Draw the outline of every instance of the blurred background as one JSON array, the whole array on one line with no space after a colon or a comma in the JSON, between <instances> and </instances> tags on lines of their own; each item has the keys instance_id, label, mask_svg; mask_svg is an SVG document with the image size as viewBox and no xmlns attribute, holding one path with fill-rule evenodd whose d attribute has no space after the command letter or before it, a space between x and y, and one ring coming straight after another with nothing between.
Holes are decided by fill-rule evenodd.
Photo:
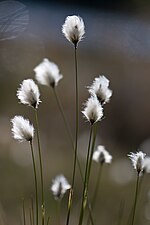
<instances>
[{"instance_id":1,"label":"blurred background","mask_svg":"<svg viewBox=\"0 0 150 225\"><path fill-rule=\"evenodd\" d=\"M127 155L131 151L135 152L139 149L150 155L150 106L149 102L150 88L150 2L146 0L120 0L67 1L0 1L0 100L1 104L0 111L0 175L1 179L0 186L0 225L17 224L22 224L22 198L25 198L27 214L30 207L30 199L33 195L33 184L31 156L29 147L27 143L19 143L12 139L10 119L16 115L22 115L34 122L34 115L32 109L18 103L16 96L16 91L23 79L34 78L33 70L45 57L59 65L59 67L64 77L60 82L57 89L69 124L74 135L75 125L74 58L73 46L68 42L62 34L61 29L67 15L80 15L84 20L86 28L85 37L78 47L79 79L80 101L79 106L81 111L89 95L86 87L92 84L93 79L100 75L105 75L110 81L110 87L113 91L113 95L109 104L105 105L105 118L99 125L96 145L103 144L113 157L113 162L103 170L100 187L94 214L95 225L117 224L119 209L123 206L122 224L126 224L132 207L135 185L136 174ZM46 205L53 225L57 224L56 210L57 206L50 190L51 180L58 174L64 174L71 183L73 159L73 153L52 91L49 87L40 86L41 98L42 102L39 108L40 128L44 169ZM137 209L136 225L150 225L150 188L149 175L146 175L143 181L139 202ZM90 127L80 112L79 149L78 155L84 172L86 152ZM78 218L82 188L80 176L77 171L75 190L75 202L71 216L71 224L77 224ZM92 193L96 180L98 165L94 162L90 185L90 192ZM62 202L61 220L64 225L66 214L67 193ZM35 150L37 146L35 137Z\"/></svg>"}]
</instances>

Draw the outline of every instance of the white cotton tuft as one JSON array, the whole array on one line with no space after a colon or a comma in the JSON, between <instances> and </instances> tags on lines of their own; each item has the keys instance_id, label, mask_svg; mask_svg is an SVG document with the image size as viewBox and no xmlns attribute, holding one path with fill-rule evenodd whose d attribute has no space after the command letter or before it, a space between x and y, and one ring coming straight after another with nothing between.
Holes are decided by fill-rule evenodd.
<instances>
[{"instance_id":1,"label":"white cotton tuft","mask_svg":"<svg viewBox=\"0 0 150 225\"><path fill-rule=\"evenodd\" d=\"M55 199L58 200L62 199L62 198L66 192L68 190L72 187L71 186L68 182L66 178L65 179L64 175L59 175L54 178L56 179L53 179L52 183L51 190L53 194Z\"/></svg>"},{"instance_id":2,"label":"white cotton tuft","mask_svg":"<svg viewBox=\"0 0 150 225\"><path fill-rule=\"evenodd\" d=\"M87 120L93 125L95 123L101 120L103 115L103 109L100 103L95 96L91 96L87 101L85 104L85 107L83 111L82 112Z\"/></svg>"},{"instance_id":3,"label":"white cotton tuft","mask_svg":"<svg viewBox=\"0 0 150 225\"><path fill-rule=\"evenodd\" d=\"M21 116L15 116L12 120L11 118L12 128L11 130L14 138L15 139L21 142L26 141L32 141L32 140L34 136L34 129L33 125L31 125L28 119L25 119Z\"/></svg>"},{"instance_id":4,"label":"white cotton tuft","mask_svg":"<svg viewBox=\"0 0 150 225\"><path fill-rule=\"evenodd\" d=\"M25 79L27 80L23 80L22 84L20 84L20 88L17 91L17 96L21 103L24 104L28 105L34 108L38 108L39 103L41 102L40 99L40 93L38 87L32 79Z\"/></svg>"},{"instance_id":5,"label":"white cotton tuft","mask_svg":"<svg viewBox=\"0 0 150 225\"><path fill-rule=\"evenodd\" d=\"M50 86L53 88L55 88L58 84L58 83L63 77L61 73L60 75L60 71L58 67L55 63L50 61L46 58L39 64L39 65L34 68L35 76L35 77L39 84L43 85Z\"/></svg>"},{"instance_id":6,"label":"white cotton tuft","mask_svg":"<svg viewBox=\"0 0 150 225\"><path fill-rule=\"evenodd\" d=\"M105 163L108 164L106 163L110 164L112 160L112 157L109 153L105 148L104 146L100 145L98 146L97 147L97 148L93 154L93 160L98 163L102 163L101 164Z\"/></svg>"},{"instance_id":7,"label":"white cotton tuft","mask_svg":"<svg viewBox=\"0 0 150 225\"><path fill-rule=\"evenodd\" d=\"M130 159L132 163L135 170L137 170L138 174L143 171L144 165L144 161L146 154L141 151L140 151L136 153L132 153L132 151L128 156Z\"/></svg>"},{"instance_id":8,"label":"white cotton tuft","mask_svg":"<svg viewBox=\"0 0 150 225\"><path fill-rule=\"evenodd\" d=\"M62 27L62 32L68 41L69 41L75 45L76 48L77 46L77 44L82 40L83 36L85 33L85 28L83 20L81 17L74 15L72 16L67 16L67 19L66 17L65 22Z\"/></svg>"},{"instance_id":9,"label":"white cotton tuft","mask_svg":"<svg viewBox=\"0 0 150 225\"><path fill-rule=\"evenodd\" d=\"M112 95L112 90L111 90L107 87L109 87L109 80L103 75L100 76L94 79L93 83L89 88L88 86L89 92L92 95L96 95L96 96L100 102L101 104L105 104L109 102L110 98Z\"/></svg>"}]
</instances>

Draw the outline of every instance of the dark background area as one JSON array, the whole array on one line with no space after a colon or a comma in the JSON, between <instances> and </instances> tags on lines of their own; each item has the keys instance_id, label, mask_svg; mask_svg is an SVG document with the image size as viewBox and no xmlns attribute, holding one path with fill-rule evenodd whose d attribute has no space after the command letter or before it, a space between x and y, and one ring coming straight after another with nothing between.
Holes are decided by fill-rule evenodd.
<instances>
[{"instance_id":1,"label":"dark background area","mask_svg":"<svg viewBox=\"0 0 150 225\"><path fill-rule=\"evenodd\" d=\"M150 1L75 1L19 1L26 6L22 11L21 18L24 22L19 25L16 30L9 28L15 25L15 18L10 16L10 11L18 9L18 3L14 1L10 7L9 0L7 7L1 0L0 5L0 98L1 105L0 110L0 175L1 179L0 192L0 225L21 224L22 218L21 198L25 197L27 209L29 207L30 197L33 193L33 186L31 158L27 143L19 143L12 139L10 119L16 115L23 115L28 118L34 123L33 109L17 103L16 91L23 79L34 78L33 69L46 57L58 65L64 77L60 82L57 89L59 95L72 132L74 134L75 121L74 114L75 110L74 103L74 68L73 47L62 34L61 28L67 15L79 14L84 20L86 29L85 37L79 45L78 51L79 73L79 88L80 92L79 103L80 112L79 141L79 157L83 171L85 164L85 158L89 133L89 125L82 116L83 103L89 96L86 87L90 85L96 76L104 74L110 81L110 87L113 91L113 95L109 104L105 106L105 118L99 125L96 145L103 144L113 157L113 161L111 165L105 167L95 212L96 224L98 225L101 218L101 225L105 225L117 222L119 208L122 200L125 204L123 219L123 225L125 225L132 206L135 183L135 174L127 155L131 151L135 152L139 149L150 155L150 52ZM49 213L52 217L52 225L57 224L56 203L50 191L51 180L56 174L63 173L71 182L73 156L67 136L64 129L64 125L51 89L39 85L42 103L39 108L40 128L44 167L46 203ZM137 225L148 225L150 221L149 211L150 207L149 191L150 187L149 174L144 179L143 189L138 206ZM75 204L72 215L71 224L76 224L78 217L78 210L80 206L81 191L82 187L80 177L77 172L75 191ZM95 185L98 166L94 163L91 178L90 187L91 193ZM62 203L62 224L65 219L67 194ZM4 33L2 27L5 18L10 18L9 25ZM36 137L34 143L36 149Z\"/></svg>"},{"instance_id":2,"label":"dark background area","mask_svg":"<svg viewBox=\"0 0 150 225\"><path fill-rule=\"evenodd\" d=\"M83 1L75 0L69 1L65 0L61 0L57 1L52 0L34 1L34 0L31 2L40 3L44 3L51 4L60 5L60 4L67 7L68 6L80 7L93 9L98 10L102 9L103 10L109 11L128 12L134 12L139 9L140 10L146 9L150 6L150 2L147 0L142 0L144 1L138 0L101 0L87 1L81 0ZM22 2L26 3L29 1L23 1Z\"/></svg>"}]
</instances>

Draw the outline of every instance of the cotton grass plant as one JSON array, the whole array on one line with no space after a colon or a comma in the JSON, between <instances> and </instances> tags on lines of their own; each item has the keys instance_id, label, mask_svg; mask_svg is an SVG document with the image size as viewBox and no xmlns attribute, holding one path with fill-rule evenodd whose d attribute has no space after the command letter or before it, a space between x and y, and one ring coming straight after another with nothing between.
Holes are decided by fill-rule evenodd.
<instances>
[{"instance_id":1,"label":"cotton grass plant","mask_svg":"<svg viewBox=\"0 0 150 225\"><path fill-rule=\"evenodd\" d=\"M73 16L69 16L66 18L64 23L62 27L62 32L68 41L72 43L74 47L74 52L75 70L75 86L76 106L75 104L76 110L76 117L75 115L76 121L75 135L74 152L74 157L73 170L72 177L71 188L68 203L68 207L67 220L66 225L70 224L69 223L71 207L72 207L72 201L74 188L76 171L77 158L78 144L78 137L79 119L79 108L78 103L79 105L78 86L78 68L77 53L78 43L82 40L83 36L85 33L85 28L83 20L81 17L74 15Z\"/></svg>"},{"instance_id":2,"label":"cotton grass plant","mask_svg":"<svg viewBox=\"0 0 150 225\"><path fill-rule=\"evenodd\" d=\"M39 163L40 171L41 190L41 199L42 203L41 208L42 221L42 225L44 225L45 211L44 194L44 187L43 174L43 170L41 148L40 140L39 127L38 115L38 111L37 111L39 103L41 102L40 99L40 95L38 86L35 83L32 79L26 79L28 80L24 80L17 91L17 96L21 103L24 104L25 104L33 108L35 113L36 129L38 144Z\"/></svg>"},{"instance_id":3,"label":"cotton grass plant","mask_svg":"<svg viewBox=\"0 0 150 225\"><path fill-rule=\"evenodd\" d=\"M89 96L82 109L79 109L78 75L78 68L77 51L80 42L83 38L85 33L85 26L82 18L78 16L74 15L72 16L68 16L62 26L62 32L65 37L74 47L74 68L71 72L75 71L75 138L72 134L59 96L57 90L59 83L63 77L57 64L45 58L34 68L35 78L39 85L45 85L53 91L58 107L60 113L64 122L64 127L67 133L73 152L73 163L71 173L71 181L68 181L63 174L57 176L52 180L50 189L59 209L57 213L57 225L66 224L64 225L75 224L70 221L71 215L71 211L75 202L76 167L78 165L82 181L81 193L80 196L81 200L80 205L78 208L78 225L87 224L97 225L93 216L94 208L99 190L104 165L112 163L112 155L107 151L103 145L99 145L95 148L98 127L99 123L102 123L105 115L105 107L106 103L109 103L113 93L109 86L109 79L102 75L98 75L93 81L92 85L88 87ZM35 196L35 206L36 210L34 212L34 200L31 201L30 210L30 225L47 225L52 224L52 215L49 215L47 206L45 204L44 183L43 158L42 156L43 152L41 146L39 120L38 111L41 103L38 85L31 79L24 79L17 90L17 97L21 103L29 107L33 110L35 119L35 129L28 119L26 119L22 116L16 116L11 120L13 137L20 142L28 142L30 146L34 178ZM140 178L146 173L150 173L150 158L145 156L143 152L140 151L136 153L131 153L128 155L137 174L134 202L133 207L130 213L129 221L130 225L135 225L135 219L139 189ZM85 168L81 170L78 152L79 120L79 112L81 113L89 126L89 137L87 145ZM93 193L89 192L89 187L93 162L98 164L98 172L96 175L96 181ZM67 200L66 220L61 223L60 216L60 203L65 197L65 193L68 193ZM27 211L25 205L25 201L24 199L22 208L23 214L23 225L27 225ZM37 137L38 150L34 148L33 143L34 133L36 133ZM121 218L118 217L119 225L121 225ZM84 218L86 214L88 218Z\"/></svg>"},{"instance_id":4,"label":"cotton grass plant","mask_svg":"<svg viewBox=\"0 0 150 225\"><path fill-rule=\"evenodd\" d=\"M140 176L142 176L142 174L144 167L144 161L146 154L141 151L140 151L136 153L132 153L132 152L128 155L131 161L133 166L137 173L136 186L135 191L135 195L133 207L132 219L131 220L131 225L134 225L135 223L135 216L137 203L138 197L139 186Z\"/></svg>"},{"instance_id":5,"label":"cotton grass plant","mask_svg":"<svg viewBox=\"0 0 150 225\"><path fill-rule=\"evenodd\" d=\"M28 119L24 119L22 116L15 116L12 120L11 118L12 128L12 132L14 139L18 140L18 141L22 142L24 141L29 142L31 151L32 161L33 166L34 180L35 189L36 207L36 225L40 224L39 223L38 214L38 206L39 202L38 195L38 188L37 173L37 169L35 159L35 154L33 149L33 145L32 141L34 136L34 128L32 124L31 125ZM24 202L23 204L24 220L24 224L25 222L25 217Z\"/></svg>"}]
</instances>

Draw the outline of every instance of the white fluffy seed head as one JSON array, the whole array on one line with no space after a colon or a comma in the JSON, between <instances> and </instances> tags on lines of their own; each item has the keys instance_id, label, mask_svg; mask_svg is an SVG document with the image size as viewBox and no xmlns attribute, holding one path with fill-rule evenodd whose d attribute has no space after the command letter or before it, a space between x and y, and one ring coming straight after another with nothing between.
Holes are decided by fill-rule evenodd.
<instances>
[{"instance_id":1,"label":"white fluffy seed head","mask_svg":"<svg viewBox=\"0 0 150 225\"><path fill-rule=\"evenodd\" d=\"M72 187L71 186L68 182L66 178L65 179L64 175L59 175L55 177L52 182L51 190L55 199L58 200L62 199L62 198L66 192L68 190Z\"/></svg>"},{"instance_id":2,"label":"white fluffy seed head","mask_svg":"<svg viewBox=\"0 0 150 225\"><path fill-rule=\"evenodd\" d=\"M150 173L150 157L146 157L144 158L143 167L143 173Z\"/></svg>"},{"instance_id":3,"label":"white fluffy seed head","mask_svg":"<svg viewBox=\"0 0 150 225\"><path fill-rule=\"evenodd\" d=\"M34 108L38 108L39 103L41 102L40 99L40 93L38 87L32 79L25 79L27 80L23 80L22 84L20 84L20 88L17 91L17 96L20 101L22 104L26 104Z\"/></svg>"},{"instance_id":4,"label":"white fluffy seed head","mask_svg":"<svg viewBox=\"0 0 150 225\"><path fill-rule=\"evenodd\" d=\"M93 95L96 95L98 99L101 103L101 104L105 104L105 103L109 102L110 98L112 95L112 90L111 90L107 87L109 87L109 80L103 75L100 76L94 79L93 83L89 88L88 86L89 90L89 93Z\"/></svg>"},{"instance_id":5,"label":"white fluffy seed head","mask_svg":"<svg viewBox=\"0 0 150 225\"><path fill-rule=\"evenodd\" d=\"M82 112L87 120L92 124L90 125L92 125L97 122L100 121L103 115L103 109L100 103L95 96L91 96L87 101L85 104L85 107L83 111Z\"/></svg>"},{"instance_id":6,"label":"white fluffy seed head","mask_svg":"<svg viewBox=\"0 0 150 225\"><path fill-rule=\"evenodd\" d=\"M34 129L33 125L31 125L28 119L25 119L21 116L15 116L12 120L11 118L12 128L11 130L14 138L15 139L21 142L26 141L32 141L32 140L34 136Z\"/></svg>"},{"instance_id":7,"label":"white fluffy seed head","mask_svg":"<svg viewBox=\"0 0 150 225\"><path fill-rule=\"evenodd\" d=\"M132 153L132 151L128 156L130 159L132 163L134 168L138 173L139 174L143 171L144 165L144 161L146 154L141 151L140 151L136 153Z\"/></svg>"},{"instance_id":8,"label":"white fluffy seed head","mask_svg":"<svg viewBox=\"0 0 150 225\"><path fill-rule=\"evenodd\" d=\"M112 157L109 153L105 148L104 146L100 145L98 146L97 147L97 148L93 154L93 159L95 162L103 164L104 163L110 164L112 160Z\"/></svg>"},{"instance_id":9,"label":"white fluffy seed head","mask_svg":"<svg viewBox=\"0 0 150 225\"><path fill-rule=\"evenodd\" d=\"M72 16L67 16L67 19L66 17L65 22L62 27L62 32L66 38L68 40L72 43L73 43L76 48L77 46L77 44L82 40L83 36L85 33L85 28L83 20L81 17L74 15Z\"/></svg>"},{"instance_id":10,"label":"white fluffy seed head","mask_svg":"<svg viewBox=\"0 0 150 225\"><path fill-rule=\"evenodd\" d=\"M39 65L34 68L35 76L35 77L39 84L40 84L48 86L52 86L50 87L55 88L58 84L59 80L61 80L63 78L62 73L61 75L58 67L55 63L50 61L46 58L39 64Z\"/></svg>"}]
</instances>

